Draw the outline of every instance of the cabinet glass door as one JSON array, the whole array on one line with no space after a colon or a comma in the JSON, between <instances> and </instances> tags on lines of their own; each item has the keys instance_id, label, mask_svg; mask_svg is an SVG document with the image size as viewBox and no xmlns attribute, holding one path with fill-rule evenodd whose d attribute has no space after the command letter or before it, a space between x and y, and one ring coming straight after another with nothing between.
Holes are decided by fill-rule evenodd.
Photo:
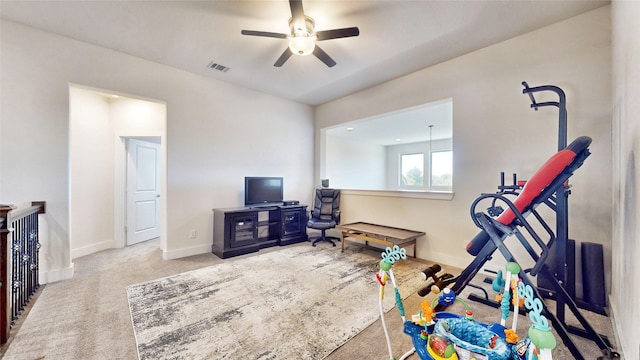
<instances>
[{"instance_id":1,"label":"cabinet glass door","mask_svg":"<svg viewBox=\"0 0 640 360\"><path fill-rule=\"evenodd\" d=\"M245 244L253 243L256 241L257 225L257 216L239 216L231 219L231 226L230 247L241 246Z\"/></svg>"},{"instance_id":2,"label":"cabinet glass door","mask_svg":"<svg viewBox=\"0 0 640 360\"><path fill-rule=\"evenodd\" d=\"M283 235L299 234L301 232L302 228L300 211L283 211Z\"/></svg>"}]
</instances>

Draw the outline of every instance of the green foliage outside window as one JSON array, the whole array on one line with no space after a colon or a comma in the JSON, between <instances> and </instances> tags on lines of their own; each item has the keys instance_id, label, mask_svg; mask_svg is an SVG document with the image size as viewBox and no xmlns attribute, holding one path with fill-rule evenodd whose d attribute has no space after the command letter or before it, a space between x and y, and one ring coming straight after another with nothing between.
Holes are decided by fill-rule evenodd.
<instances>
[{"instance_id":1,"label":"green foliage outside window","mask_svg":"<svg viewBox=\"0 0 640 360\"><path fill-rule=\"evenodd\" d=\"M401 175L401 186L420 187L424 185L424 153L414 153L412 154L401 154L401 167L400 171Z\"/></svg>"},{"instance_id":2,"label":"green foliage outside window","mask_svg":"<svg viewBox=\"0 0 640 360\"><path fill-rule=\"evenodd\" d=\"M424 182L424 178L422 170L417 167L414 167L402 174L402 186L422 186Z\"/></svg>"}]
</instances>

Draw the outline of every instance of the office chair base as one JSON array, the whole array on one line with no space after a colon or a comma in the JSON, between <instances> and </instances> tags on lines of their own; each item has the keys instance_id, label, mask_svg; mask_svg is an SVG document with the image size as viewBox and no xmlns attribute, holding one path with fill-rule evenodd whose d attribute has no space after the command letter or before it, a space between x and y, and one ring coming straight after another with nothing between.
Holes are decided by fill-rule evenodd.
<instances>
[{"instance_id":1,"label":"office chair base","mask_svg":"<svg viewBox=\"0 0 640 360\"><path fill-rule=\"evenodd\" d=\"M326 242L330 243L335 247L336 245L334 241L332 240L340 241L340 239L336 237L328 236L322 236L312 241L312 246L314 246L314 247L320 242Z\"/></svg>"}]
</instances>

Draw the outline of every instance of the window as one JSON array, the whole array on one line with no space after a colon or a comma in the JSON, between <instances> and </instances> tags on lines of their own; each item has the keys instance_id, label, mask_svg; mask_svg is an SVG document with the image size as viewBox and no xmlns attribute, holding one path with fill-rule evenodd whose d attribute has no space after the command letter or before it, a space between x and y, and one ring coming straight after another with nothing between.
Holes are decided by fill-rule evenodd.
<instances>
[{"instance_id":1,"label":"window","mask_svg":"<svg viewBox=\"0 0 640 360\"><path fill-rule=\"evenodd\" d=\"M401 157L400 186L402 187L406 186L411 187L424 187L424 153L417 153L415 154L402 154Z\"/></svg>"},{"instance_id":2,"label":"window","mask_svg":"<svg viewBox=\"0 0 640 360\"><path fill-rule=\"evenodd\" d=\"M452 187L453 158L453 151L438 151L431 153L431 164L430 168L431 180L431 187Z\"/></svg>"},{"instance_id":3,"label":"window","mask_svg":"<svg viewBox=\"0 0 640 360\"><path fill-rule=\"evenodd\" d=\"M453 152L449 150L431 152L429 157L430 161L425 163L425 156L429 152L419 153L401 153L399 165L399 187L424 190L434 189L435 190L451 190L452 186L452 164Z\"/></svg>"}]
</instances>

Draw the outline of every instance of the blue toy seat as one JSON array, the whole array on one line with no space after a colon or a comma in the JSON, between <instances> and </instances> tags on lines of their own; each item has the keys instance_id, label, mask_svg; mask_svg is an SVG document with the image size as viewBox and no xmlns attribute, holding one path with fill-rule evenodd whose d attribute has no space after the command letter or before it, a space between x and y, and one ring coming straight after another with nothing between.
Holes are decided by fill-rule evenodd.
<instances>
[{"instance_id":1,"label":"blue toy seat","mask_svg":"<svg viewBox=\"0 0 640 360\"><path fill-rule=\"evenodd\" d=\"M497 334L490 330L484 325L475 321L462 318L447 318L438 320L434 328L434 333L442 335L446 337L456 345L464 349L480 354L486 355L489 360L507 360L510 355L510 348L504 339ZM493 343L493 347L489 346Z\"/></svg>"}]
</instances>

